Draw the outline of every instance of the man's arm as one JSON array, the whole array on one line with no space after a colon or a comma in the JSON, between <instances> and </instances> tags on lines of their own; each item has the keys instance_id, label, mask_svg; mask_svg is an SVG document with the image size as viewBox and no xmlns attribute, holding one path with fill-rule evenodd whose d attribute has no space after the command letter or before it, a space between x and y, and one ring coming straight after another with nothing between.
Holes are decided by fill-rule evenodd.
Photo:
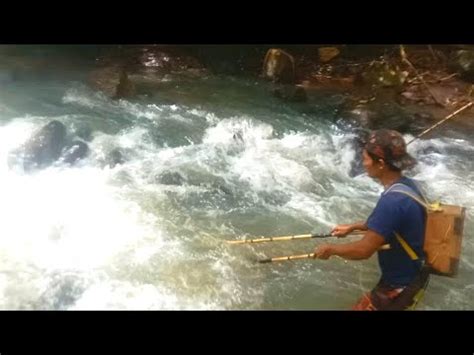
<instances>
[{"instance_id":1,"label":"man's arm","mask_svg":"<svg viewBox=\"0 0 474 355\"><path fill-rule=\"evenodd\" d=\"M356 230L367 230L367 226L365 222L356 222L358 223L348 224L344 224L338 225L333 228L331 232L332 235L340 237L343 237L351 233Z\"/></svg>"},{"instance_id":2,"label":"man's arm","mask_svg":"<svg viewBox=\"0 0 474 355\"><path fill-rule=\"evenodd\" d=\"M385 239L377 233L369 229L361 240L344 244L323 244L315 249L315 258L327 259L331 256L336 255L349 260L360 260L367 259L373 255L385 242Z\"/></svg>"}]
</instances>

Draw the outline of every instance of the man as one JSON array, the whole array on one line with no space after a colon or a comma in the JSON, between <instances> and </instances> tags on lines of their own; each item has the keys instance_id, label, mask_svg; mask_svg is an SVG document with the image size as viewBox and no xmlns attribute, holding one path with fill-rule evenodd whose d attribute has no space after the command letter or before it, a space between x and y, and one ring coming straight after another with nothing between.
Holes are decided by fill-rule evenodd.
<instances>
[{"instance_id":1,"label":"man","mask_svg":"<svg viewBox=\"0 0 474 355\"><path fill-rule=\"evenodd\" d=\"M400 310L413 308L426 288L430 272L423 265L424 255L423 250L426 216L424 208L411 197L399 191L404 191L423 200L425 199L413 181L402 174L402 170L413 167L417 162L407 153L405 141L398 132L390 130L379 130L371 133L363 151L363 165L369 176L379 181L385 188L375 208L365 223L359 223L338 225L331 231L334 236L343 237L356 230L366 231L363 238L359 241L343 244L323 244L315 249L315 257L326 260L331 256L336 255L346 259L356 260L367 259L377 251L382 276L379 282L372 291L364 295L352 309L357 310ZM379 250L384 244L390 244L390 249Z\"/></svg>"}]
</instances>

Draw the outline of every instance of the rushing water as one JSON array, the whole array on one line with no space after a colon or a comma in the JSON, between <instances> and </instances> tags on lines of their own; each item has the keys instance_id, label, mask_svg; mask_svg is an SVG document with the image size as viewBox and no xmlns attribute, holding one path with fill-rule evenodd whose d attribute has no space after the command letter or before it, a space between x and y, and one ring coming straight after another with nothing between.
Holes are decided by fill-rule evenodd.
<instances>
[{"instance_id":1,"label":"rushing water","mask_svg":"<svg viewBox=\"0 0 474 355\"><path fill-rule=\"evenodd\" d=\"M301 241L248 245L227 245L224 240L247 237L326 232L335 224L363 220L371 212L382 187L365 175L351 177L349 173L354 154L351 144L352 134L335 124L331 101L339 98L327 94L314 103L318 108L310 114L271 96L263 82L210 75L194 79L176 74L168 76L153 95L132 100L112 100L86 86L84 80L90 67L73 62L70 66L51 67L41 75L32 69L20 78L13 79L7 63L0 71L0 309L347 309L364 292L377 282L379 275L376 257L363 261L348 262L335 258L326 261L308 260L258 265L257 258L311 252L319 241ZM434 138L417 141L408 148L420 163L409 175L428 185L430 197L467 207L462 257L458 277L454 279L434 276L419 309L473 309L474 232L474 136L444 128ZM36 172L26 173L8 167L8 153L26 141L31 134L52 120L62 121L72 136L86 126L92 130L89 156L73 166L57 164ZM111 167L106 158L116 148L124 154L124 163Z\"/></svg>"}]
</instances>

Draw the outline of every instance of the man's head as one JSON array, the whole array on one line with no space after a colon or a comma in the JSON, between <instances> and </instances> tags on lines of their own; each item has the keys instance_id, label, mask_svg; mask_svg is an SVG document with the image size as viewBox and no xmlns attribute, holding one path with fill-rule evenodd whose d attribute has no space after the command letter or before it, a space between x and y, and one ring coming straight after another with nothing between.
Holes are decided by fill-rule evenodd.
<instances>
[{"instance_id":1,"label":"man's head","mask_svg":"<svg viewBox=\"0 0 474 355\"><path fill-rule=\"evenodd\" d=\"M406 152L406 144L401 134L393 130L382 129L380 130L374 131L370 134L367 142L364 148L363 157L363 164L370 177L380 177L380 174L387 170L397 172L413 167L416 163L415 159Z\"/></svg>"}]
</instances>

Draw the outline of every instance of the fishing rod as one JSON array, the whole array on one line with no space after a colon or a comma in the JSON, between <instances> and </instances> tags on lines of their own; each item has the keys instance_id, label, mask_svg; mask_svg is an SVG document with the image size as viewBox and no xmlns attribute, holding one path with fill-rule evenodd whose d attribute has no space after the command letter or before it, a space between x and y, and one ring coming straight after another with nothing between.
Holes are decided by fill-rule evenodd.
<instances>
[{"instance_id":1,"label":"fishing rod","mask_svg":"<svg viewBox=\"0 0 474 355\"><path fill-rule=\"evenodd\" d=\"M474 102L471 101L465 105L449 115L439 122L424 131L411 140L407 143L407 146L417 139L418 139L434 129L440 125L453 117L468 108L474 104Z\"/></svg>"},{"instance_id":2,"label":"fishing rod","mask_svg":"<svg viewBox=\"0 0 474 355\"><path fill-rule=\"evenodd\" d=\"M226 242L229 244L240 244L257 243L268 242L281 241L300 240L304 239L323 238L335 237L335 235L329 234L302 234L300 235L295 235L283 236L271 237L251 239L237 240L230 240ZM365 231L357 231L347 234L349 235L361 235L365 233Z\"/></svg>"},{"instance_id":3,"label":"fishing rod","mask_svg":"<svg viewBox=\"0 0 474 355\"><path fill-rule=\"evenodd\" d=\"M259 263L268 263L282 261L286 261L302 259L311 259L315 257L315 253L310 253L306 254L292 255L286 256L282 256L264 259L258 260ZM387 250L391 249L389 244L385 244L380 247L379 250Z\"/></svg>"}]
</instances>

